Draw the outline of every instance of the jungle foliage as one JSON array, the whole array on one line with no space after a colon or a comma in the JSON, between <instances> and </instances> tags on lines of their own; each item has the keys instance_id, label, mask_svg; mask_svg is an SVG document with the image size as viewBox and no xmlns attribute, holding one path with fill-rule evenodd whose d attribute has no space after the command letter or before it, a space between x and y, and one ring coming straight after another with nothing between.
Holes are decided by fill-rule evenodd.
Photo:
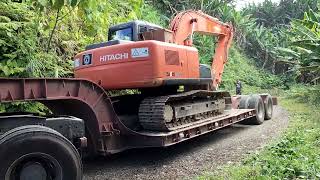
<instances>
[{"instance_id":1,"label":"jungle foliage","mask_svg":"<svg viewBox=\"0 0 320 180\"><path fill-rule=\"evenodd\" d=\"M246 14L250 14L254 18L255 18L257 23L264 26L268 28L274 29L276 28L290 25L292 19L299 19L303 18L305 12L311 10L315 11L319 10L317 5L318 1L316 0L282 0L278 3L274 3L274 2L270 0L266 0L260 4L251 4L243 10Z\"/></svg>"},{"instance_id":2,"label":"jungle foliage","mask_svg":"<svg viewBox=\"0 0 320 180\"><path fill-rule=\"evenodd\" d=\"M317 82L320 78L320 49L319 51L320 43L320 13L316 13L311 10L305 13L303 20L298 19L291 21L291 28L289 40L287 49L281 47L277 48L278 57L281 57L283 61L292 65L291 71L298 72L298 75L303 82Z\"/></svg>"},{"instance_id":3,"label":"jungle foliage","mask_svg":"<svg viewBox=\"0 0 320 180\"><path fill-rule=\"evenodd\" d=\"M68 77L72 76L72 59L75 54L83 49L85 45L98 41L105 40L107 30L110 25L129 20L139 18L142 5L142 0L115 1L97 1L93 0L83 1L78 1L74 0L70 1L59 0L53 1L40 0L38 1L26 1L22 3L18 3L5 0L0 0L0 11L0 75L8 77Z\"/></svg>"},{"instance_id":4,"label":"jungle foliage","mask_svg":"<svg viewBox=\"0 0 320 180\"><path fill-rule=\"evenodd\" d=\"M41 18L33 8L25 3L14 3L2 0L0 3L0 65L0 75L8 77L38 77L49 76L53 77L64 76L71 73L69 66L71 63L66 60L59 59L59 53L52 52L47 52L45 46L47 42L45 40L45 31L40 28L45 25L39 20Z\"/></svg>"},{"instance_id":5,"label":"jungle foliage","mask_svg":"<svg viewBox=\"0 0 320 180\"><path fill-rule=\"evenodd\" d=\"M253 56L257 59L261 59L265 62L262 65L263 68L267 68L268 64L273 64L272 72L279 74L283 74L288 77L287 80L300 82L317 84L317 80L319 79L319 56L316 52L315 48L318 44L317 40L319 37L317 33L319 32L318 22L319 11L319 2L316 0L281 0L279 4L267 0L263 3L258 5L252 4L242 11L246 14L251 15L255 20L259 28L256 32L256 35L249 35L249 41L257 43L250 43L252 52L247 51L249 55ZM259 45L255 49L254 45ZM256 40L255 37L261 37Z\"/></svg>"}]
</instances>

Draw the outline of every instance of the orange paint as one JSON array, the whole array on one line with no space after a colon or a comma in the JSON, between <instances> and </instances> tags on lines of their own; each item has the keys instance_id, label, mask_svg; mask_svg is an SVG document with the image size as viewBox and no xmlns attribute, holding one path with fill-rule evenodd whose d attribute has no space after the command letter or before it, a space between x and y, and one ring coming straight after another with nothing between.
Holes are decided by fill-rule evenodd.
<instances>
[{"instance_id":1,"label":"orange paint","mask_svg":"<svg viewBox=\"0 0 320 180\"><path fill-rule=\"evenodd\" d=\"M192 68L192 71L187 67L199 67L198 52L196 48L162 42L158 41L149 40L147 41L142 41L115 45L86 51L76 55L75 59L79 59L81 65L77 68L75 68L75 77L89 79L100 84L106 89L115 89L136 88L155 87L163 85L163 80L178 78L199 78L199 68ZM174 64L166 62L165 51L169 50L178 53L178 63ZM148 48L149 55L146 57L142 57L134 58L131 53L132 49L136 49L139 48ZM83 65L83 54L92 54L93 59L91 65ZM123 55L123 57L115 60L109 57ZM175 76L168 76L167 72L174 72ZM124 54L128 54L128 58L124 58Z\"/></svg>"}]
</instances>

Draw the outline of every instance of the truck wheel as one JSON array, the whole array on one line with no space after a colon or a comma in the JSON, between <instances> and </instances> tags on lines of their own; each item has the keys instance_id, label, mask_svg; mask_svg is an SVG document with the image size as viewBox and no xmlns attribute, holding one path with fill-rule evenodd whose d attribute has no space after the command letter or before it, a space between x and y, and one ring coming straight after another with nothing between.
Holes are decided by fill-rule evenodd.
<instances>
[{"instance_id":1,"label":"truck wheel","mask_svg":"<svg viewBox=\"0 0 320 180\"><path fill-rule=\"evenodd\" d=\"M82 167L80 155L71 142L56 131L46 127L34 125L29 125L27 126L19 127L11 130L0 136L0 179L7 180L63 180L82 180Z\"/></svg>"},{"instance_id":2,"label":"truck wheel","mask_svg":"<svg viewBox=\"0 0 320 180\"><path fill-rule=\"evenodd\" d=\"M271 95L268 94L266 98L264 103L265 113L265 120L270 120L272 118L273 112L273 101Z\"/></svg>"},{"instance_id":3,"label":"truck wheel","mask_svg":"<svg viewBox=\"0 0 320 180\"><path fill-rule=\"evenodd\" d=\"M239 109L248 109L250 96L248 95L241 95L241 98L239 104ZM240 121L239 124L243 124L246 125L250 124L249 119L245 119L247 120Z\"/></svg>"},{"instance_id":4,"label":"truck wheel","mask_svg":"<svg viewBox=\"0 0 320 180\"><path fill-rule=\"evenodd\" d=\"M248 108L251 109L255 109L256 113L256 116L249 119L248 120L249 124L255 125L259 125L263 123L264 121L265 115L264 104L262 98L258 95L252 95L249 100L248 103Z\"/></svg>"}]
</instances>

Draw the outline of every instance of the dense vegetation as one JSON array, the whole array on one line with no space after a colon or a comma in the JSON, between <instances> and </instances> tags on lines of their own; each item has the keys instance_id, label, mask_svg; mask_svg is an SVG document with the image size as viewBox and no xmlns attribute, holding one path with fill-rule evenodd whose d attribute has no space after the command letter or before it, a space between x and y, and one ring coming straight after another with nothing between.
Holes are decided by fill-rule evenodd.
<instances>
[{"instance_id":1,"label":"dense vegetation","mask_svg":"<svg viewBox=\"0 0 320 180\"><path fill-rule=\"evenodd\" d=\"M122 2L116 1L85 1L78 2L76 1L68 1L68 3L60 0L54 1L29 1L21 3L16 3L5 0L1 0L0 3L0 60L0 76L8 76L53 77L61 77L72 76L72 58L77 52L81 51L86 44L104 40L106 36L108 27L113 24L131 19L138 18L142 1L134 0Z\"/></svg>"},{"instance_id":2,"label":"dense vegetation","mask_svg":"<svg viewBox=\"0 0 320 180\"><path fill-rule=\"evenodd\" d=\"M0 72L0 76L61 77L72 76L72 58L75 54L83 49L85 45L106 40L107 30L111 25L135 19L141 19L167 26L172 15L177 12L184 9L198 9L215 16L226 22L231 22L235 27L236 34L234 46L243 56L251 58L253 63L264 71L285 77L285 82L302 82L315 84L319 78L319 52L317 47L319 42L319 15L316 0L282 0L279 5L268 0L264 3L259 5L252 5L241 11L236 10L232 1L220 0L211 1L207 0L199 1L188 0L182 1L159 0L155 1L129 0L123 1L107 0L98 2L94 0L84 1L75 0L71 1L58 0L54 1L39 0L16 3L5 0L1 0L0 23L1 34L0 45ZM200 47L201 61L210 65L212 48L215 40L210 37L202 36L197 36L195 44ZM239 78L249 85L267 88L279 85L278 79L274 78L275 82L270 82L269 74L267 80L257 78L251 81L262 81L266 84L254 84L243 77ZM230 86L230 81L236 80L234 76L225 75L224 79L226 86ZM235 58L232 52L229 59Z\"/></svg>"}]
</instances>

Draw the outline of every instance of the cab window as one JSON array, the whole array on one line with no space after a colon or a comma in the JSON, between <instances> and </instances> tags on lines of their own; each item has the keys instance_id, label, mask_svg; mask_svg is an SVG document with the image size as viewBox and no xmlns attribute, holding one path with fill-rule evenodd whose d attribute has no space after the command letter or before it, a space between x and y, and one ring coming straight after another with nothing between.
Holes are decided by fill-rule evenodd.
<instances>
[{"instance_id":1,"label":"cab window","mask_svg":"<svg viewBox=\"0 0 320 180\"><path fill-rule=\"evenodd\" d=\"M114 31L111 34L111 39L114 40L127 40L132 41L133 39L133 32L131 26L130 28L126 28Z\"/></svg>"},{"instance_id":2,"label":"cab window","mask_svg":"<svg viewBox=\"0 0 320 180\"><path fill-rule=\"evenodd\" d=\"M139 33L143 33L147 31L148 30L146 26L139 26Z\"/></svg>"}]
</instances>

